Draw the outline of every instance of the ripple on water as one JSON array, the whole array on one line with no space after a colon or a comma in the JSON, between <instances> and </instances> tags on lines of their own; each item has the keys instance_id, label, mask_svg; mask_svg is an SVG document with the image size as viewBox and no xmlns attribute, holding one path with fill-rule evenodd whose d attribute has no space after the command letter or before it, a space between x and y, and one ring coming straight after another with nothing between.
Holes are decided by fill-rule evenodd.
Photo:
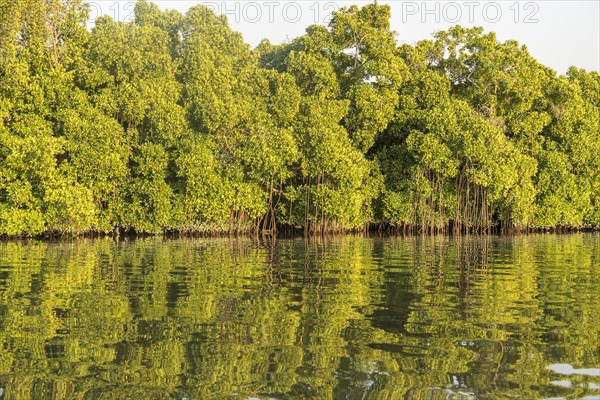
<instances>
[{"instance_id":1,"label":"ripple on water","mask_svg":"<svg viewBox=\"0 0 600 400\"><path fill-rule=\"evenodd\" d=\"M600 368L575 368L570 364L551 364L546 368L556 373L563 375L578 375L589 376L600 377Z\"/></svg>"},{"instance_id":2,"label":"ripple on water","mask_svg":"<svg viewBox=\"0 0 600 400\"><path fill-rule=\"evenodd\" d=\"M598 399L600 387L597 313L600 308L600 235L529 235L512 237L428 238L391 238L343 237L279 240L269 243L245 239L140 240L117 243L105 240L64 243L0 243L0 397L13 400L82 398L99 399L280 399L418 399L433 398Z\"/></svg>"}]
</instances>

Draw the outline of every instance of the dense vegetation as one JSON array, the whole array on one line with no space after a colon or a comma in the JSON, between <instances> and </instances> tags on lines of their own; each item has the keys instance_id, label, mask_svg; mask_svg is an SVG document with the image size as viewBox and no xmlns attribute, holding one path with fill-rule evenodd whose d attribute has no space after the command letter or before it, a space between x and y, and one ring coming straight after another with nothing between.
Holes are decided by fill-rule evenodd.
<instances>
[{"instance_id":1,"label":"dense vegetation","mask_svg":"<svg viewBox=\"0 0 600 400\"><path fill-rule=\"evenodd\" d=\"M494 34L458 26L412 46L398 46L389 24L390 8L374 3L361 8L352 6L335 13L328 27L310 26L305 35L280 46L265 41L253 49L228 27L227 20L202 6L194 6L184 15L141 0L136 6L134 23L123 23L101 16L91 30L86 29L87 5L77 0L13 0L0 2L0 234L9 236L124 231L146 232L269 231L284 227L314 232L361 229L370 224L426 232L600 226L600 74L573 68L563 77L539 63L516 41L498 42Z\"/></svg>"}]
</instances>

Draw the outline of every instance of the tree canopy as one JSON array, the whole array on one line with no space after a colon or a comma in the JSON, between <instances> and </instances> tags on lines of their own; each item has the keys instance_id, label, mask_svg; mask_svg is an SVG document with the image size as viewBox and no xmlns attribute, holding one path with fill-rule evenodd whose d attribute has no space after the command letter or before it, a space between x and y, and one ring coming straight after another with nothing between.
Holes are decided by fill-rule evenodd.
<instances>
[{"instance_id":1,"label":"tree canopy","mask_svg":"<svg viewBox=\"0 0 600 400\"><path fill-rule=\"evenodd\" d=\"M599 227L600 221L600 74L573 67L563 76L538 62L516 41L499 42L494 33L457 26L413 45L398 45L390 24L390 8L385 5L347 6L334 13L327 27L314 25L290 43L274 45L265 40L253 50L228 26L227 19L198 4L184 13L163 10L144 0L137 2L134 21L125 24L102 16L91 30L86 29L89 7L80 0L16 0L1 3L0 40L0 235L19 236L125 231L150 233L303 230L308 233L362 229L370 224L426 232L487 232L500 229Z\"/></svg>"}]
</instances>

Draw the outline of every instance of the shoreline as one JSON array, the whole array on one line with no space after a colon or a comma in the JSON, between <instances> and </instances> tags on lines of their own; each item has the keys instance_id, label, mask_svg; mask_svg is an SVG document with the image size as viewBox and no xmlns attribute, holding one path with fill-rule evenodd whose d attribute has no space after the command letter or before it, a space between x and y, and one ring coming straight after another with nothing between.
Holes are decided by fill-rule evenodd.
<instances>
[{"instance_id":1,"label":"shoreline","mask_svg":"<svg viewBox=\"0 0 600 400\"><path fill-rule=\"evenodd\" d=\"M406 229L394 229L384 224L370 224L368 228L331 231L307 232L302 229L281 229L276 232L268 231L264 232L253 230L235 231L237 230L188 231L168 229L154 232L137 232L133 230L117 229L110 232L89 231L82 233L72 233L46 232L39 235L0 235L0 242L22 241L32 240L48 242L66 242L71 240L90 239L111 239L117 241L158 238L167 239L208 239L231 238L278 239L290 239L301 238L308 239L322 237L357 236L374 237L506 237L536 235L540 234L565 235L584 233L600 233L600 227L560 227L540 228L532 227L520 229L516 228L503 230L497 229L477 229L469 230L463 229L459 232L455 232L451 229L427 229L423 231L414 226Z\"/></svg>"}]
</instances>

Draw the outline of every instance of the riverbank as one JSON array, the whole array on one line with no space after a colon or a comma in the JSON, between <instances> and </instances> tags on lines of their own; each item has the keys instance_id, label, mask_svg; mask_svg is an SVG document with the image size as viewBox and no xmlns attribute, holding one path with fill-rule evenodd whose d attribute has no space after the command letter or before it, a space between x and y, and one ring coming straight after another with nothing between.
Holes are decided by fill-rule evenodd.
<instances>
[{"instance_id":1,"label":"riverbank","mask_svg":"<svg viewBox=\"0 0 600 400\"><path fill-rule=\"evenodd\" d=\"M157 237L172 238L213 238L242 236L247 237L279 237L283 238L296 237L307 237L349 235L390 236L467 236L471 235L480 236L500 236L523 235L540 233L561 234L592 232L600 232L600 226L584 226L528 227L524 228L514 227L487 227L483 228L457 227L450 226L441 228L416 226L407 224L371 223L361 228L311 231L300 228L281 226L274 230L262 231L256 228L240 229L207 224L201 227L187 227L183 229L159 229L151 231L139 231L132 228L117 228L107 231L68 232L46 232L35 235L0 235L0 240L21 239L29 239L52 240L84 238L101 238L128 239Z\"/></svg>"}]
</instances>

